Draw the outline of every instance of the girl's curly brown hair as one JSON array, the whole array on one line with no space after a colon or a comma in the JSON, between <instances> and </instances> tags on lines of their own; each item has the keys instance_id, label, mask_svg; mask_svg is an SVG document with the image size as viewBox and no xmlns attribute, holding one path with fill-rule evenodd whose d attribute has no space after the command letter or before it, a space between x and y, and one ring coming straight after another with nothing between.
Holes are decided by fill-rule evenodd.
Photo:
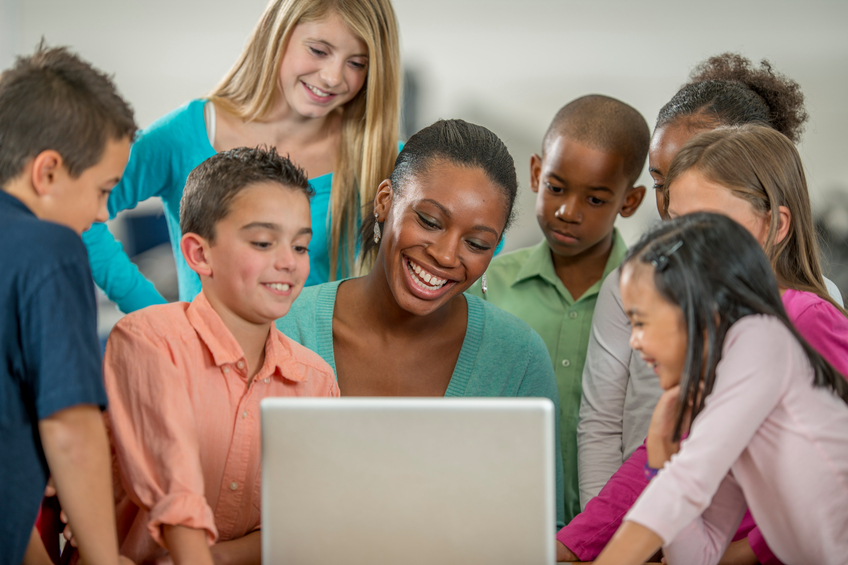
<instances>
[{"instance_id":1,"label":"girl's curly brown hair","mask_svg":"<svg viewBox=\"0 0 848 565\"><path fill-rule=\"evenodd\" d=\"M798 83L780 73L774 71L770 62L764 58L758 67L740 54L727 52L710 58L696 66L690 75L690 79L660 111L657 122L658 128L686 117L692 129L713 129L719 126L735 126L747 124L757 124L770 127L782 133L795 143L800 140L808 115L804 107L804 96Z\"/></svg>"}]
</instances>

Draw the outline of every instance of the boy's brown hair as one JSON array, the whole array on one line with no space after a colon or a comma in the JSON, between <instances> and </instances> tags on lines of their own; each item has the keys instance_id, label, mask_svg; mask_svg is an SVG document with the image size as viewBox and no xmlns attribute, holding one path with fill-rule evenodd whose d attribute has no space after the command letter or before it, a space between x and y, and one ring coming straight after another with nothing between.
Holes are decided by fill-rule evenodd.
<instances>
[{"instance_id":1,"label":"boy's brown hair","mask_svg":"<svg viewBox=\"0 0 848 565\"><path fill-rule=\"evenodd\" d=\"M253 184L264 182L275 182L287 188L304 194L309 199L314 194L305 172L286 157L280 156L273 146L269 149L240 147L214 155L197 166L188 176L180 204L180 228L183 234L194 233L214 244L216 224L229 213L231 203L238 193Z\"/></svg>"},{"instance_id":2,"label":"boy's brown hair","mask_svg":"<svg viewBox=\"0 0 848 565\"><path fill-rule=\"evenodd\" d=\"M55 150L61 155L66 169L72 177L77 177L84 171L100 162L108 140L133 139L137 130L132 108L121 97L109 76L97 70L64 47L48 48L42 40L32 56L18 58L14 66L0 74L0 188L19 175L29 161L45 150Z\"/></svg>"}]
</instances>

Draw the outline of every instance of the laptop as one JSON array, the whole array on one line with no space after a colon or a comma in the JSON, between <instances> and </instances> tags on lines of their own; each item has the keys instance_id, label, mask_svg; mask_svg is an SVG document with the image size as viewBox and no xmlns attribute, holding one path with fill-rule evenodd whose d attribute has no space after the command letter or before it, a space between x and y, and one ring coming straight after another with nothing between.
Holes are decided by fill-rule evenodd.
<instances>
[{"instance_id":1,"label":"laptop","mask_svg":"<svg viewBox=\"0 0 848 565\"><path fill-rule=\"evenodd\" d=\"M555 563L554 407L550 399L510 398L270 398L262 401L262 563L291 565L548 564Z\"/></svg>"}]
</instances>

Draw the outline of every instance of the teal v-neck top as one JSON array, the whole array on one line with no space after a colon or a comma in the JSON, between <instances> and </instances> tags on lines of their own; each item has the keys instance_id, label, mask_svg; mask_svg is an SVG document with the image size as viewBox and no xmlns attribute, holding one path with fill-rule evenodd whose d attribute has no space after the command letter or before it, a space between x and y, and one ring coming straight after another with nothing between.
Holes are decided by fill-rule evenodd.
<instances>
[{"instance_id":1,"label":"teal v-neck top","mask_svg":"<svg viewBox=\"0 0 848 565\"><path fill-rule=\"evenodd\" d=\"M564 523L563 475L559 433L559 395L553 369L547 349L541 337L528 325L516 317L471 295L464 294L467 304L468 316L466 333L454 371L445 393L446 397L547 397L555 404L555 462L557 522L560 528ZM320 355L336 371L333 341L333 314L338 288L342 280L305 288L293 304L289 314L276 322L278 329L291 338Z\"/></svg>"},{"instance_id":2,"label":"teal v-neck top","mask_svg":"<svg viewBox=\"0 0 848 565\"><path fill-rule=\"evenodd\" d=\"M108 201L109 217L114 218L118 212L132 208L151 197L161 197L177 270L180 300L190 302L201 290L199 276L187 266L180 248L180 204L187 177L193 169L216 153L209 141L204 115L205 99L196 99L160 118L139 134L132 146L129 160L121 180L111 193ZM94 224L82 237L87 249L94 281L125 314L153 304L165 303L164 298L138 270L104 224ZM306 285L312 285L329 280L329 211L332 182L332 172L309 180L314 192L310 205L313 234L310 246L310 272Z\"/></svg>"}]
</instances>

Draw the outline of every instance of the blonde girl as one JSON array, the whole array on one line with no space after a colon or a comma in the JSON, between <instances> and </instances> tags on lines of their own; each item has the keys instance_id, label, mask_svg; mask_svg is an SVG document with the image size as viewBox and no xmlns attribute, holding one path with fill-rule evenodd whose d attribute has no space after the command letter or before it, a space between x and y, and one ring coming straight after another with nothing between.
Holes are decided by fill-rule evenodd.
<instances>
[{"instance_id":1,"label":"blonde girl","mask_svg":"<svg viewBox=\"0 0 848 565\"><path fill-rule=\"evenodd\" d=\"M397 152L400 82L398 35L395 15L389 0L271 0L235 65L206 98L196 99L157 120L136 139L123 180L115 188L109 200L110 217L153 196L161 197L177 265L180 300L189 301L200 291L199 279L187 266L176 246L180 240L179 207L185 180L194 167L217 152L241 146L273 145L305 169L316 194L311 204L313 237L310 246L310 285L352 274L361 203L373 201L379 183L390 174ZM124 313L165 301L148 280L143 277L105 227L98 224L84 236L95 281Z\"/></svg>"}]
</instances>

